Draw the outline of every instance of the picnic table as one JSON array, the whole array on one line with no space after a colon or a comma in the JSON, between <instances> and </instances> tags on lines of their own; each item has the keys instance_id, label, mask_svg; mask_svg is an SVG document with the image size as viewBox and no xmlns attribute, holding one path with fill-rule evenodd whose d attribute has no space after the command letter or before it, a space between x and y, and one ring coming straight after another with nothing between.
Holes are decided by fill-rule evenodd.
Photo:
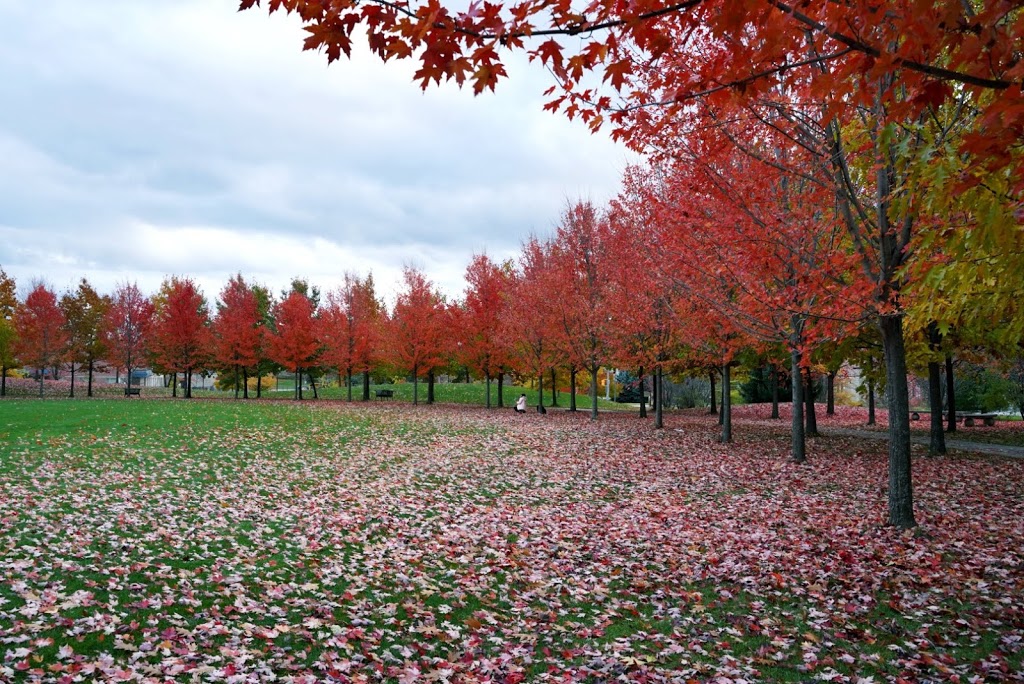
<instances>
[{"instance_id":1,"label":"picnic table","mask_svg":"<svg viewBox=\"0 0 1024 684\"><path fill-rule=\"evenodd\" d=\"M374 392L377 399L384 398L390 399L393 398L394 394L393 390L389 389L379 389Z\"/></svg>"}]
</instances>

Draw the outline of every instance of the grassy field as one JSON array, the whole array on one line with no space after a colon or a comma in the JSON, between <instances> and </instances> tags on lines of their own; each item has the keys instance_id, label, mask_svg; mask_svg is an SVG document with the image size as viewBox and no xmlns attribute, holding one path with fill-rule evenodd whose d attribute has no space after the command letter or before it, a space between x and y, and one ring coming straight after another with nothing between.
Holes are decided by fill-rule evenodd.
<instances>
[{"instance_id":1,"label":"grassy field","mask_svg":"<svg viewBox=\"0 0 1024 684\"><path fill-rule=\"evenodd\" d=\"M457 406L413 407L403 402L337 403L128 400L19 400L0 403L0 681L334 681L338 682L703 681L1021 681L1024 625L1024 462L959 456L914 461L919 529L905 534L885 527L885 446L841 437L811 441L807 466L786 463L786 432L738 417L735 444L717 444L714 419L696 411L673 414L663 432L626 413L607 414L597 423L561 410L544 416Z\"/></svg>"}]
</instances>

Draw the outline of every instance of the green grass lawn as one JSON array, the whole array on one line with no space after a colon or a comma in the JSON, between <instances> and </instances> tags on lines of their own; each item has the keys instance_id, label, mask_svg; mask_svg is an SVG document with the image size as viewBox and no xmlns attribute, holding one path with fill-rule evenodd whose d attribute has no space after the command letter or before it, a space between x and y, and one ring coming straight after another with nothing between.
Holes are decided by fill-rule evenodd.
<instances>
[{"instance_id":1,"label":"green grass lawn","mask_svg":"<svg viewBox=\"0 0 1024 684\"><path fill-rule=\"evenodd\" d=\"M0 425L0 681L143 680L251 681L293 677L319 681L704 681L718 675L757 681L939 679L1021 671L1021 530L1007 525L1023 499L1019 465L936 459L915 463L922 529L914 536L881 527L884 447L876 455L839 446L833 455L812 448L806 468L784 464L785 437L737 425L737 443L720 445L713 416L688 414L657 435L633 414L607 414L598 424L563 411L526 417L450 405L414 408L402 401L361 403L126 400L2 400ZM987 494L984 503L961 486L968 482Z\"/></svg>"}]
</instances>

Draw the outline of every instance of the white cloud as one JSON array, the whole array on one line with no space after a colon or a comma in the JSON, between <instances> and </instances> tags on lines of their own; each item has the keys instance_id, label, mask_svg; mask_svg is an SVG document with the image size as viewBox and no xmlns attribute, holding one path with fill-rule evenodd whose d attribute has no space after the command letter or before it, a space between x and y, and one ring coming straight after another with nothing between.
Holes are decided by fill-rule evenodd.
<instances>
[{"instance_id":1,"label":"white cloud","mask_svg":"<svg viewBox=\"0 0 1024 684\"><path fill-rule=\"evenodd\" d=\"M579 125L542 111L546 75L519 56L510 60L511 79L480 98L447 84L421 93L411 79L412 63L382 64L360 47L353 60L327 67L324 56L301 51L302 32L294 18L257 12L235 13L235 0L54 0L44 11L20 0L0 0L0 72L5 73L5 105L0 114L0 265L22 283L43 276L58 287L71 287L83 274L102 290L129 279L152 291L167 274L193 275L212 298L234 271L279 290L295 275L330 290L346 271L373 272L381 291L394 290L403 265L412 261L453 298L462 295L462 273L473 252L486 250L498 259L513 254L529 231L546 232L556 221L566 197L586 196L601 202L614 193L628 153Z\"/></svg>"}]
</instances>

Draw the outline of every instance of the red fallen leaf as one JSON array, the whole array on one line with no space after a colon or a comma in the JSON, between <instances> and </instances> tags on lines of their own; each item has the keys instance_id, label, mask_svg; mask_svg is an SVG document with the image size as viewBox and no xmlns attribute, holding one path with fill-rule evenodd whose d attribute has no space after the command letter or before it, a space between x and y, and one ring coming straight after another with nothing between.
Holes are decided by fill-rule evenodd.
<instances>
[{"instance_id":1,"label":"red fallen leaf","mask_svg":"<svg viewBox=\"0 0 1024 684\"><path fill-rule=\"evenodd\" d=\"M838 554L841 560L849 564L854 562L854 556L848 549L840 550Z\"/></svg>"},{"instance_id":2,"label":"red fallen leaf","mask_svg":"<svg viewBox=\"0 0 1024 684\"><path fill-rule=\"evenodd\" d=\"M505 684L518 684L525 680L525 675L520 672L514 672L505 677Z\"/></svg>"}]
</instances>

